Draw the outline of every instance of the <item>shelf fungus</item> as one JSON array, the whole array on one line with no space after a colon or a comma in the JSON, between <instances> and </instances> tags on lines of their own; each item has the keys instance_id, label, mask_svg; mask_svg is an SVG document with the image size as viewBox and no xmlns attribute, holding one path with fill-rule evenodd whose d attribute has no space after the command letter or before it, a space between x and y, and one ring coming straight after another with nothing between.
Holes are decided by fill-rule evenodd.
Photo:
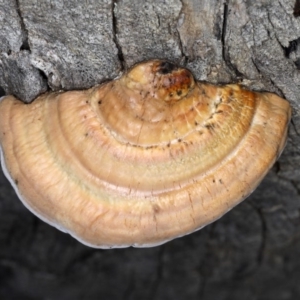
<instances>
[{"instance_id":1,"label":"shelf fungus","mask_svg":"<svg viewBox=\"0 0 300 300\"><path fill-rule=\"evenodd\" d=\"M0 138L2 153L1 160L3 169L25 206L44 221L70 234L86 245L97 248L125 247L130 246L145 247L158 245L177 237L193 232L216 220L248 196L257 186L281 153L285 144L290 116L290 107L288 102L274 94L250 92L237 85L216 86L195 81L190 71L165 61L153 60L136 65L120 78L84 91L55 92L42 95L30 104L25 104L11 96L4 97L0 104Z\"/></svg>"}]
</instances>

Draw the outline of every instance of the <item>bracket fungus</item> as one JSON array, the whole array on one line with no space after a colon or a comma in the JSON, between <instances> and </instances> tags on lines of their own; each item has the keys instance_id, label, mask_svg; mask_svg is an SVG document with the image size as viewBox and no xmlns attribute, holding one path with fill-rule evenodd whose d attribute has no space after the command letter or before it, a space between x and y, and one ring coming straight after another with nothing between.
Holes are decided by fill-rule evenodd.
<instances>
[{"instance_id":1,"label":"bracket fungus","mask_svg":"<svg viewBox=\"0 0 300 300\"><path fill-rule=\"evenodd\" d=\"M3 97L0 104L0 125L1 159L2 168L25 206L44 221L70 234L86 245L97 248L125 247L130 246L145 247L158 245L177 237L193 232L216 220L244 199L255 189L279 156L285 144L291 111L288 102L274 94L252 92L235 85L218 86L195 81L191 73L166 61L154 60L137 64L120 78L84 91L53 92L42 95L30 104L25 104L12 96Z\"/></svg>"}]
</instances>

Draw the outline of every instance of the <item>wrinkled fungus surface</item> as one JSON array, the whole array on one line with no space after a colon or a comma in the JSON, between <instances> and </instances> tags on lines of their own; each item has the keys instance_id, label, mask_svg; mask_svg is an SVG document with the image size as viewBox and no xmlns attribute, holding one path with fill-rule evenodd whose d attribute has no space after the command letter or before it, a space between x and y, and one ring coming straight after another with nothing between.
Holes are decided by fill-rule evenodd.
<instances>
[{"instance_id":1,"label":"wrinkled fungus surface","mask_svg":"<svg viewBox=\"0 0 300 300\"><path fill-rule=\"evenodd\" d=\"M195 81L190 72L169 62L154 60L136 65L120 78L84 91L74 91L43 94L32 103L26 105L12 96L4 97L0 104L0 139L2 151L1 163L5 173L25 205L35 214L48 223L70 234L88 246L100 248L135 246L140 247L157 245L199 229L217 219L248 196L257 186L281 153L286 141L287 127L290 117L290 107L287 101L271 93L258 93L247 91L236 85L216 86Z\"/></svg>"}]
</instances>

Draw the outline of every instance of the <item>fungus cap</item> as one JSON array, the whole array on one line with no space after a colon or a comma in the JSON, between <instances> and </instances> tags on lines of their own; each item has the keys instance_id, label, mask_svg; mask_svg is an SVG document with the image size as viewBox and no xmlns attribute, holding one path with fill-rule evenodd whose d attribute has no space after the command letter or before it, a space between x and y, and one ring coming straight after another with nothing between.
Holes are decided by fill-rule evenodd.
<instances>
[{"instance_id":1,"label":"fungus cap","mask_svg":"<svg viewBox=\"0 0 300 300\"><path fill-rule=\"evenodd\" d=\"M214 221L243 200L256 188L281 153L286 141L287 129L291 112L288 102L274 94L247 91L236 85L216 86L195 81L191 73L168 62L153 60L135 66L120 78L84 91L55 92L42 95L30 104L25 104L11 96L4 97L0 104L0 135L2 168L25 206L44 221L70 234L83 243L92 247L103 248L135 246L140 247L155 246L177 237L193 232Z\"/></svg>"}]
</instances>

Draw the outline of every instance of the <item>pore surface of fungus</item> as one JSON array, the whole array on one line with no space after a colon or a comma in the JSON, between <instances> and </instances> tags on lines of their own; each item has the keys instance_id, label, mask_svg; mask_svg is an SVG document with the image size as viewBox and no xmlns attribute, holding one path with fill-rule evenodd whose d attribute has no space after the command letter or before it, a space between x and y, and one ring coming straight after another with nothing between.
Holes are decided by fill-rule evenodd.
<instances>
[{"instance_id":1,"label":"pore surface of fungus","mask_svg":"<svg viewBox=\"0 0 300 300\"><path fill-rule=\"evenodd\" d=\"M2 153L1 160L4 171L23 202L29 209L43 220L70 234L85 244L99 248L135 246L154 246L199 229L217 219L248 196L257 186L280 154L285 144L290 111L288 102L274 94L250 92L237 85L216 86L195 81L191 73L168 62L153 60L136 65L120 78L84 91L76 91L49 93L40 96L32 104L25 104L11 96L4 97L0 104L0 138Z\"/></svg>"}]
</instances>

